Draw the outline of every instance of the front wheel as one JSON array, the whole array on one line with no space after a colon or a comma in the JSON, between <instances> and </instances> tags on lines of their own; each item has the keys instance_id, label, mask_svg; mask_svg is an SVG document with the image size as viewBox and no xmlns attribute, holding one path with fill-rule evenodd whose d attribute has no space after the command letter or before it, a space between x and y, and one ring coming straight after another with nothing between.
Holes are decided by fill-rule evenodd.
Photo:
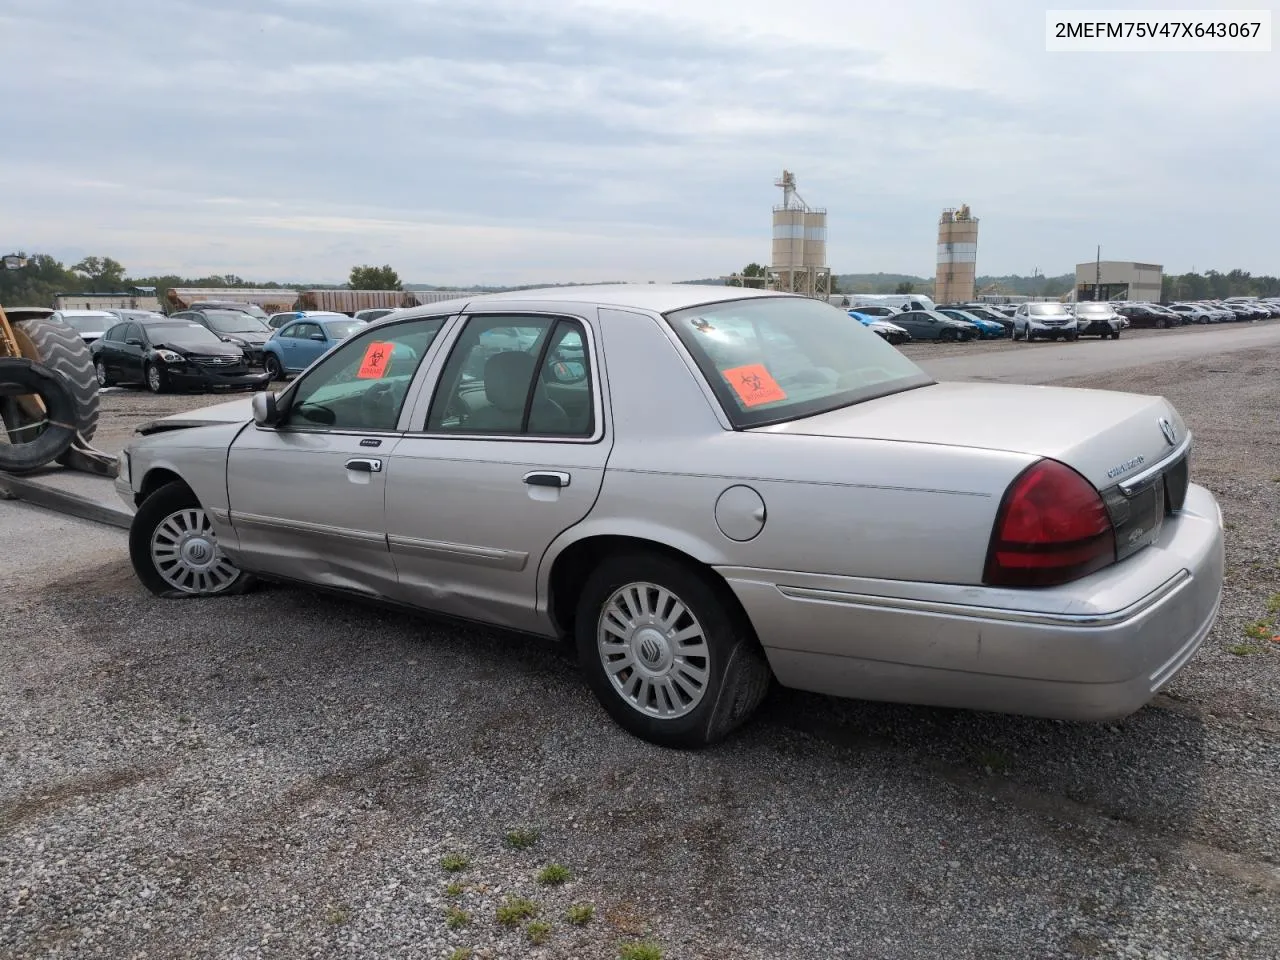
<instances>
[{"instance_id":1,"label":"front wheel","mask_svg":"<svg viewBox=\"0 0 1280 960\"><path fill-rule=\"evenodd\" d=\"M155 596L170 598L226 595L244 592L252 583L252 577L237 568L221 551L209 517L194 494L185 484L175 481L164 485L139 506L130 527L129 544L131 562L140 581Z\"/></svg>"},{"instance_id":2,"label":"front wheel","mask_svg":"<svg viewBox=\"0 0 1280 960\"><path fill-rule=\"evenodd\" d=\"M578 601L575 634L579 660L593 692L614 721L634 735L655 744L675 748L698 748L719 740L748 719L767 693L772 675L748 621L710 576L690 564L656 554L634 553L607 558L588 579Z\"/></svg>"},{"instance_id":3,"label":"front wheel","mask_svg":"<svg viewBox=\"0 0 1280 960\"><path fill-rule=\"evenodd\" d=\"M158 365L148 363L145 369L145 380L148 388L152 393L159 394L165 392L168 386L167 377L164 371Z\"/></svg>"}]
</instances>

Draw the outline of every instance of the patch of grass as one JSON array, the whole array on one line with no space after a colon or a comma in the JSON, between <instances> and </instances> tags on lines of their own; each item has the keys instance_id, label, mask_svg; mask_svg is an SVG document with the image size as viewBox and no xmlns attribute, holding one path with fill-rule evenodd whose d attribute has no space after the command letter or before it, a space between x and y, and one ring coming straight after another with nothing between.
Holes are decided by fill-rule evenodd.
<instances>
[{"instance_id":1,"label":"patch of grass","mask_svg":"<svg viewBox=\"0 0 1280 960\"><path fill-rule=\"evenodd\" d=\"M651 941L638 941L621 944L619 948L619 960L663 960L663 951L659 945Z\"/></svg>"},{"instance_id":2,"label":"patch of grass","mask_svg":"<svg viewBox=\"0 0 1280 960\"><path fill-rule=\"evenodd\" d=\"M1280 615L1280 592L1269 596L1266 607L1267 613L1272 616Z\"/></svg>"},{"instance_id":3,"label":"patch of grass","mask_svg":"<svg viewBox=\"0 0 1280 960\"><path fill-rule=\"evenodd\" d=\"M472 960L474 953L474 949L468 946L463 946L453 950L449 956L449 960Z\"/></svg>"},{"instance_id":4,"label":"patch of grass","mask_svg":"<svg viewBox=\"0 0 1280 960\"><path fill-rule=\"evenodd\" d=\"M517 828L508 832L505 837L506 844L515 850L526 850L535 845L540 836L540 832L534 828Z\"/></svg>"},{"instance_id":5,"label":"patch of grass","mask_svg":"<svg viewBox=\"0 0 1280 960\"><path fill-rule=\"evenodd\" d=\"M1240 657L1244 657L1262 653L1265 648L1251 644L1236 644L1227 648L1229 653Z\"/></svg>"},{"instance_id":6,"label":"patch of grass","mask_svg":"<svg viewBox=\"0 0 1280 960\"><path fill-rule=\"evenodd\" d=\"M1258 620L1247 625L1244 629L1244 634L1247 638L1259 640L1269 639L1274 633L1275 628L1271 622L1264 620Z\"/></svg>"},{"instance_id":7,"label":"patch of grass","mask_svg":"<svg viewBox=\"0 0 1280 960\"><path fill-rule=\"evenodd\" d=\"M552 931L552 926L549 922L535 920L526 925L525 930L527 936L530 942L536 945L545 944L548 940Z\"/></svg>"},{"instance_id":8,"label":"patch of grass","mask_svg":"<svg viewBox=\"0 0 1280 960\"><path fill-rule=\"evenodd\" d=\"M445 894L447 897L454 898L461 896L465 891L465 885L458 881L455 881L448 884L445 889Z\"/></svg>"},{"instance_id":9,"label":"patch of grass","mask_svg":"<svg viewBox=\"0 0 1280 960\"><path fill-rule=\"evenodd\" d=\"M552 863L543 868L536 877L537 882L542 885L553 886L563 885L570 877L572 872L566 867L556 863Z\"/></svg>"},{"instance_id":10,"label":"patch of grass","mask_svg":"<svg viewBox=\"0 0 1280 960\"><path fill-rule=\"evenodd\" d=\"M460 872L466 869L470 866L470 861L468 857L462 854L455 853L451 853L442 857L440 861L441 868L447 872L452 873Z\"/></svg>"},{"instance_id":11,"label":"patch of grass","mask_svg":"<svg viewBox=\"0 0 1280 960\"><path fill-rule=\"evenodd\" d=\"M348 921L350 917L350 910L345 907L336 907L329 910L326 914L324 919L327 924L334 926L342 925Z\"/></svg>"},{"instance_id":12,"label":"patch of grass","mask_svg":"<svg viewBox=\"0 0 1280 960\"><path fill-rule=\"evenodd\" d=\"M449 906L446 911L446 924L450 930L455 930L460 929L466 926L470 923L472 918L470 913L455 906Z\"/></svg>"},{"instance_id":13,"label":"patch of grass","mask_svg":"<svg viewBox=\"0 0 1280 960\"><path fill-rule=\"evenodd\" d=\"M510 896L497 908L495 917L500 926L513 927L525 920L535 917L538 912L538 905L524 897Z\"/></svg>"},{"instance_id":14,"label":"patch of grass","mask_svg":"<svg viewBox=\"0 0 1280 960\"><path fill-rule=\"evenodd\" d=\"M566 915L566 919L571 925L578 926L585 926L594 916L595 910L594 905L587 903L571 905L568 909Z\"/></svg>"},{"instance_id":15,"label":"patch of grass","mask_svg":"<svg viewBox=\"0 0 1280 960\"><path fill-rule=\"evenodd\" d=\"M991 749L983 749L976 754L976 758L979 765L993 772L1002 773L1008 770L1011 766L1011 760L1000 751Z\"/></svg>"}]
</instances>

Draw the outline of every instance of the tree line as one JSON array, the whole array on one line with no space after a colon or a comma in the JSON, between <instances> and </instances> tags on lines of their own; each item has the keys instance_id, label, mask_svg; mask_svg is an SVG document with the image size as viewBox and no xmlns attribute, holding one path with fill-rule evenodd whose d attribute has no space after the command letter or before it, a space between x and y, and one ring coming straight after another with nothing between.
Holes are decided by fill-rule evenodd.
<instances>
[{"instance_id":1,"label":"tree line","mask_svg":"<svg viewBox=\"0 0 1280 960\"><path fill-rule=\"evenodd\" d=\"M19 252L16 256L26 264L16 269L0 269L0 303L12 306L51 306L57 294L107 293L124 292L136 287L154 287L162 299L169 288L247 288L280 289L284 288L339 289L340 285L310 283L250 282L234 274L185 277L174 274L154 276L132 276L122 264L110 257L90 256L70 266L47 254L28 254ZM388 264L381 267L362 265L352 267L346 288L364 290L401 290L402 286L398 273Z\"/></svg>"}]
</instances>

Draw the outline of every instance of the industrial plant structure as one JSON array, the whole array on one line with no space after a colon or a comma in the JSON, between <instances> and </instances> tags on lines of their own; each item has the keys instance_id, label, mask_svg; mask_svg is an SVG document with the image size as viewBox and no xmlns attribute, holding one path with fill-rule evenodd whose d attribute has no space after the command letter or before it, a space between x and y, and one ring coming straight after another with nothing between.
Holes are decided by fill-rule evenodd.
<instances>
[{"instance_id":1,"label":"industrial plant structure","mask_svg":"<svg viewBox=\"0 0 1280 960\"><path fill-rule=\"evenodd\" d=\"M940 304L972 302L975 294L977 237L979 221L971 216L968 205L961 205L958 209L950 208L943 211L939 222L936 273L933 298Z\"/></svg>"},{"instance_id":2,"label":"industrial plant structure","mask_svg":"<svg viewBox=\"0 0 1280 960\"><path fill-rule=\"evenodd\" d=\"M1157 302L1161 299L1163 286L1163 267L1159 264L1101 260L1099 255L1098 260L1076 264L1076 299L1080 301L1098 300L1102 301L1117 300L1152 301Z\"/></svg>"},{"instance_id":3,"label":"industrial plant structure","mask_svg":"<svg viewBox=\"0 0 1280 960\"><path fill-rule=\"evenodd\" d=\"M773 207L773 232L771 260L763 276L751 277L736 274L723 278L728 285L761 287L827 300L832 290L832 274L827 262L827 213L825 209L809 207L796 191L796 179L792 172L785 170L774 185L783 189L783 204Z\"/></svg>"}]
</instances>

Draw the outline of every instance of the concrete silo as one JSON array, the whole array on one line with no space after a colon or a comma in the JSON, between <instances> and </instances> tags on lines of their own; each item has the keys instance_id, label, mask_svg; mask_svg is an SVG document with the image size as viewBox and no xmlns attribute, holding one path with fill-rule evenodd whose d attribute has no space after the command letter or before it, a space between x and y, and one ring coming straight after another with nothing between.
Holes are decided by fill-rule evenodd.
<instances>
[{"instance_id":1,"label":"concrete silo","mask_svg":"<svg viewBox=\"0 0 1280 960\"><path fill-rule=\"evenodd\" d=\"M830 294L830 270L827 264L826 234L827 214L826 209L810 208L797 193L794 173L784 170L782 177L774 183L783 190L783 204L773 207L773 230L770 285L781 290L825 299Z\"/></svg>"},{"instance_id":2,"label":"concrete silo","mask_svg":"<svg viewBox=\"0 0 1280 960\"><path fill-rule=\"evenodd\" d=\"M961 205L958 209L950 208L943 211L939 223L935 285L933 299L940 304L971 302L975 295L977 238L979 221L971 216L968 205Z\"/></svg>"}]
</instances>

